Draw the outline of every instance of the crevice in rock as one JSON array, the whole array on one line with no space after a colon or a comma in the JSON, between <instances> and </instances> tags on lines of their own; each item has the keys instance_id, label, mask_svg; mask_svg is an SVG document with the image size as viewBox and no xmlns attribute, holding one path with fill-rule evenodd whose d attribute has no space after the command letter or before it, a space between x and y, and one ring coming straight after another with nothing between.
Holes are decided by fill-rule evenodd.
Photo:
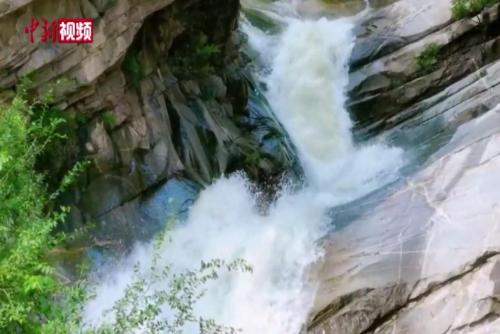
<instances>
[{"instance_id":1,"label":"crevice in rock","mask_svg":"<svg viewBox=\"0 0 500 334\"><path fill-rule=\"evenodd\" d=\"M450 329L445 332L446 333L454 334L455 333L460 333L461 331L466 329L469 330L474 328L485 324L486 323L490 323L500 318L500 314L496 312L490 312L485 315L479 319L476 320L467 324L465 324L456 328Z\"/></svg>"},{"instance_id":2,"label":"crevice in rock","mask_svg":"<svg viewBox=\"0 0 500 334\"><path fill-rule=\"evenodd\" d=\"M416 35L409 37L404 38L399 36L387 35L383 36L384 42L378 47L377 51L365 56L360 57L356 56L351 59L350 66L351 72L355 71L370 63L390 54L396 52L400 50L409 44L413 43L419 40L444 28L454 21L450 20L435 26L428 30ZM362 49L363 45L355 45L355 49L352 53L356 55L357 49ZM386 39L389 38L393 38L388 43ZM365 37L361 35L358 37ZM367 38L364 42L368 41Z\"/></svg>"},{"instance_id":3,"label":"crevice in rock","mask_svg":"<svg viewBox=\"0 0 500 334\"><path fill-rule=\"evenodd\" d=\"M395 60L386 59L385 69L379 72L370 73L355 86L350 93L351 102L348 107L356 121L355 130L359 136L368 137L375 135L388 128L393 127L403 121L398 118L398 122L390 122L392 117L405 110L414 109L404 120L410 119L422 111L412 107L430 97L434 96L455 82L460 80L479 69L498 60L500 56L499 51L500 37L498 36L500 23L499 6L494 6L481 14L481 22L471 27L466 28L467 20L450 23L450 27L461 22L467 30L463 33L457 30L457 36L450 36L451 40L440 48L436 66L431 73L426 74L415 70L404 74L398 70L390 71L390 62L404 62L398 66L410 66L411 59ZM427 34L421 38L424 42L426 37L431 35ZM444 34L447 28L442 28ZM366 114L367 109L372 111ZM462 59L467 59L466 63Z\"/></svg>"},{"instance_id":4,"label":"crevice in rock","mask_svg":"<svg viewBox=\"0 0 500 334\"><path fill-rule=\"evenodd\" d=\"M374 290L373 288L368 288L366 289L358 290L352 293L342 296L337 300L329 305L318 313L314 317L311 321L308 327L310 329L315 327L322 322L335 314L349 304L354 300L363 296Z\"/></svg>"},{"instance_id":5,"label":"crevice in rock","mask_svg":"<svg viewBox=\"0 0 500 334\"><path fill-rule=\"evenodd\" d=\"M464 266L465 269L451 276L443 281L429 283L424 290L415 296L411 296L412 292L416 290L420 284L418 280L407 294L404 300L397 301L396 305L390 309L378 315L368 323L359 328L358 334L372 334L379 328L388 323L402 312L410 308L416 303L428 297L444 287L455 282L476 271L488 263L489 260L500 255L500 251L487 251L472 262ZM341 297L316 314L308 324L308 331L312 332L322 324L327 322L331 317L332 319L343 310L348 309L350 305L357 299L361 299L378 289L362 289ZM399 289L398 284L397 286L384 288L385 289ZM372 308L363 312L376 312ZM366 320L366 314L361 317ZM359 310L353 310L353 312L359 312Z\"/></svg>"},{"instance_id":6,"label":"crevice in rock","mask_svg":"<svg viewBox=\"0 0 500 334\"><path fill-rule=\"evenodd\" d=\"M414 303L419 301L429 296L438 290L445 286L461 279L487 263L492 258L500 254L500 251L487 251L470 264L466 266L468 269L447 279L447 280L430 284L427 289L417 296L409 298L405 303L398 306L381 316L375 319L370 326L364 330L359 334L365 334L374 333L376 329L387 323L401 312L409 307Z\"/></svg>"}]
</instances>

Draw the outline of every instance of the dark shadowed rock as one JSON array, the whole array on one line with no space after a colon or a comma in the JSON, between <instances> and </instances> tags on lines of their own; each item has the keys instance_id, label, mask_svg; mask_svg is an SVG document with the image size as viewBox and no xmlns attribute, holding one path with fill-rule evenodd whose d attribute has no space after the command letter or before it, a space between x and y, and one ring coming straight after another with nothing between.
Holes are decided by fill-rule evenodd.
<instances>
[{"instance_id":1,"label":"dark shadowed rock","mask_svg":"<svg viewBox=\"0 0 500 334\"><path fill-rule=\"evenodd\" d=\"M239 12L239 0L159 0L137 1L83 0L73 1L32 0L28 1L3 1L0 10L0 96L4 99L12 98L14 89L24 75L33 80L32 89L42 93L58 80L65 82L56 88L56 107L77 119L74 152L58 156L60 168L68 168L76 159L89 158L93 163L77 196L72 195L85 220L99 221L102 216L126 217L122 214L109 215L114 209L125 208L128 201L137 201L151 189L174 176L183 175L201 184L208 184L221 174L244 169L252 179L262 182L280 175L291 162L283 160L284 156L270 156L265 150L247 109L248 92L245 65L241 59L236 29ZM55 44L38 42L30 44L23 30L32 17L50 20L62 17L91 17L95 19L95 35L93 44ZM265 163L242 163L257 153L267 159ZM279 129L278 124L268 124L268 131Z\"/></svg>"}]
</instances>

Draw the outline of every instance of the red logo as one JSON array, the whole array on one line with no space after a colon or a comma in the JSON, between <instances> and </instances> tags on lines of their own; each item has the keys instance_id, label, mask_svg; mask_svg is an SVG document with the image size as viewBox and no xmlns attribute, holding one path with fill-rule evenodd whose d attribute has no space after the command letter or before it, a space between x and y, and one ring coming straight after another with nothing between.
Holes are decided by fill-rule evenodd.
<instances>
[{"instance_id":1,"label":"red logo","mask_svg":"<svg viewBox=\"0 0 500 334\"><path fill-rule=\"evenodd\" d=\"M77 43L92 43L94 31L93 23L93 19L83 18L60 18L60 19L49 22L45 19L42 19L41 34L40 39L42 42ZM35 41L35 33L40 25L40 22L34 18L32 18L30 24L26 25L24 31L28 36L29 42L34 43Z\"/></svg>"}]
</instances>

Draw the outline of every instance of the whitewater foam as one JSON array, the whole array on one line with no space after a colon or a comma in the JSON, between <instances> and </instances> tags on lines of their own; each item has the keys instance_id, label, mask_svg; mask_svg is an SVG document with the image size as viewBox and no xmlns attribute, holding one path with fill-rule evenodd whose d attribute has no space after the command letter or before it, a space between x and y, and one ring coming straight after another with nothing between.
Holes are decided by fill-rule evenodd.
<instances>
[{"instance_id":1,"label":"whitewater foam","mask_svg":"<svg viewBox=\"0 0 500 334\"><path fill-rule=\"evenodd\" d=\"M363 147L355 147L351 135L352 123L345 108L346 100L346 88L348 84L348 63L354 43L353 24L348 18L331 21L324 18L316 21L293 20L283 35L273 62L271 75L264 79L269 87L268 98L278 118L286 129L297 149L309 184L323 194L323 198L330 198L330 205L336 205L361 196L396 178L402 162L402 150L381 145L374 145Z\"/></svg>"},{"instance_id":2,"label":"whitewater foam","mask_svg":"<svg viewBox=\"0 0 500 334\"><path fill-rule=\"evenodd\" d=\"M187 221L170 233L172 242L160 249L161 259L180 272L197 267L202 260L220 258L230 261L236 258L243 258L253 266L253 273L224 275L208 287L207 293L196 306L196 313L220 323L242 329L245 334L296 334L300 332L314 298L315 284L303 278L308 268L323 254L316 241L325 235L329 220L325 212L333 205L345 202L361 196L394 179L401 164L401 151L380 145L357 148L352 142L350 129L352 125L345 107L345 89L348 79L348 61L353 43L352 24L347 20L329 21L325 19L314 21L302 21L293 19L279 39L279 43L265 43L261 33L254 45L273 48L271 64L272 73L265 79L269 88L268 97L275 112L289 134L297 149L306 174L306 182L303 188L294 192L285 190L265 213L261 213L256 199L244 177L237 175L221 178L202 192L190 211ZM104 311L111 308L134 278L134 265L140 262L140 272L147 276L152 259L153 246L147 244L137 246L129 258L97 286L96 297L85 308L84 319L92 325L107 321ZM186 328L186 333L197 333L196 327Z\"/></svg>"},{"instance_id":3,"label":"whitewater foam","mask_svg":"<svg viewBox=\"0 0 500 334\"><path fill-rule=\"evenodd\" d=\"M320 255L315 243L321 236L326 222L323 208L315 204L313 193L301 192L294 194L284 194L269 209L267 214L260 213L254 196L249 189L247 182L242 176L236 175L221 179L203 191L191 210L187 222L170 233L172 241L159 250L161 261L171 264L175 272L195 269L200 262L215 259L233 260L241 257L253 265L253 273L222 275L217 282L208 286L207 295L197 304L196 313L225 325L243 329L245 333L298 333L312 301L314 286L303 281L303 270ZM85 318L89 324L97 324L103 321L102 314L113 306L134 276L134 265L140 263L140 272L146 272L151 266L153 247L149 245L140 245L123 265L116 269L97 289L95 298L86 307ZM194 327L186 329L186 333L198 333Z\"/></svg>"}]
</instances>

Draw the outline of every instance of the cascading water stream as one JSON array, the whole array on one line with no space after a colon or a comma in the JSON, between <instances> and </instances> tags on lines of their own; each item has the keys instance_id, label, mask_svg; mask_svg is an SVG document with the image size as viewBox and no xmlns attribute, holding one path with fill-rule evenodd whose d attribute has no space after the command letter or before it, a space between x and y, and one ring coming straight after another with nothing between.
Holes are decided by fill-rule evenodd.
<instances>
[{"instance_id":1,"label":"cascading water stream","mask_svg":"<svg viewBox=\"0 0 500 334\"><path fill-rule=\"evenodd\" d=\"M335 162L353 150L350 129L350 121L344 109L345 100L344 91L348 79L346 66L353 43L350 23L342 20L334 22L323 19L317 21L293 21L284 33L279 49L273 63L271 75L268 80L269 98L279 118L294 141L300 153L302 164L306 165L309 172L318 164ZM307 178L318 178L310 173Z\"/></svg>"},{"instance_id":2,"label":"cascading water stream","mask_svg":"<svg viewBox=\"0 0 500 334\"><path fill-rule=\"evenodd\" d=\"M170 233L172 242L160 249L161 260L180 271L197 267L202 260L243 258L253 266L253 273L225 275L209 286L207 293L196 306L196 312L219 323L242 329L245 334L296 334L301 330L314 298L314 284L304 279L306 269L322 255L316 241L325 235L328 224L327 210L334 205L352 200L369 192L396 178L401 162L401 151L378 145L358 148L351 142L351 122L345 108L345 89L348 79L348 61L353 43L352 24L347 20L329 21L325 19L310 21L290 19L277 44L256 42L253 38L268 38L260 34L254 37L249 33L250 44L270 47L274 50L257 50L270 55L271 74L263 78L269 88L267 95L271 105L296 146L306 174L304 187L297 191L283 191L266 213L260 213L256 199L244 177L239 174L222 178L203 191L191 209L187 221ZM84 316L89 323L94 324L106 321L104 311L111 308L134 278L134 264L140 263L139 271L146 273L152 261L153 245L146 244L137 246L129 258L96 288L96 298L88 303ZM188 334L198 332L195 327L186 330ZM245 31L257 31L249 26Z\"/></svg>"},{"instance_id":3,"label":"cascading water stream","mask_svg":"<svg viewBox=\"0 0 500 334\"><path fill-rule=\"evenodd\" d=\"M394 178L402 162L402 154L401 150L379 145L357 147L353 144L351 134L351 121L345 108L346 100L345 88L348 84L348 62L354 42L354 37L352 32L353 24L350 19L340 19L332 21L323 18L315 21L291 19L274 54L274 58L271 65L272 71L271 75L265 79L269 88L268 98L276 114L295 144L310 187L329 201L328 205L336 205L355 199L376 189Z\"/></svg>"}]
</instances>

